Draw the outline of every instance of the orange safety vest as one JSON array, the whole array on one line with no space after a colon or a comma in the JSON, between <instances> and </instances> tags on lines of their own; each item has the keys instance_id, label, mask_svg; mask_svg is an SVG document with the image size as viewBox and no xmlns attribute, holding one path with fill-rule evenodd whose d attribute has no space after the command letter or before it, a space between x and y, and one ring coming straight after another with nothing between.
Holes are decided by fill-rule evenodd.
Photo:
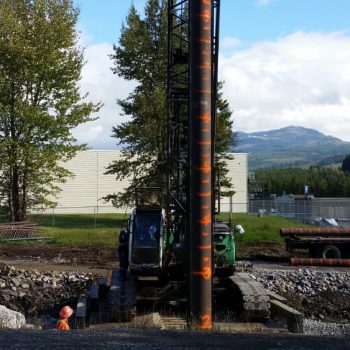
<instances>
[{"instance_id":1,"label":"orange safety vest","mask_svg":"<svg viewBox=\"0 0 350 350\"><path fill-rule=\"evenodd\" d=\"M56 325L56 329L64 331L68 331L70 328L68 322L68 320L66 319L59 319L59 320Z\"/></svg>"}]
</instances>

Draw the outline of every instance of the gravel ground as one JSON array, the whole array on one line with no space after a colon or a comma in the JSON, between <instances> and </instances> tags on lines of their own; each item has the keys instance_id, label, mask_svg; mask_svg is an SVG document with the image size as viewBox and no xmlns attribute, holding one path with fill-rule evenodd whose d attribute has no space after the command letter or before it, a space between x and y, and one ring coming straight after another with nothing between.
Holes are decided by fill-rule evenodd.
<instances>
[{"instance_id":1,"label":"gravel ground","mask_svg":"<svg viewBox=\"0 0 350 350\"><path fill-rule=\"evenodd\" d=\"M245 262L240 265L238 270L247 271L267 288L287 298L287 304L302 312L305 317L305 333L311 335L350 336L350 273L346 271L333 270L321 271L305 268L299 269L254 267L250 264ZM88 284L95 278L91 273L65 272L40 272L27 269L17 269L0 263L0 303L10 308L24 313L28 316L44 313L56 314L63 301L72 300L81 292L85 290ZM60 264L69 260L69 256L56 256L53 250L54 262Z\"/></svg>"},{"instance_id":2,"label":"gravel ground","mask_svg":"<svg viewBox=\"0 0 350 350\"><path fill-rule=\"evenodd\" d=\"M39 317L45 313L53 314L57 317L58 311L63 305L69 303L72 307L76 307L76 299L78 295L86 291L89 285L94 280L94 276L90 273L87 274L75 272L43 272L19 269L0 263L0 304L31 317Z\"/></svg>"},{"instance_id":3,"label":"gravel ground","mask_svg":"<svg viewBox=\"0 0 350 350\"><path fill-rule=\"evenodd\" d=\"M318 271L307 269L289 270L255 269L254 274L261 283L267 288L279 292L290 292L310 297L314 296L322 292L339 292L347 294L350 294L350 272L328 271Z\"/></svg>"},{"instance_id":4,"label":"gravel ground","mask_svg":"<svg viewBox=\"0 0 350 350\"><path fill-rule=\"evenodd\" d=\"M304 329L306 334L317 335L335 335L350 336L350 273L346 271L316 271L305 268L296 270L285 270L262 268L255 268L251 273L253 277L262 283L264 287L273 291L287 298L287 304L303 313L305 318Z\"/></svg>"},{"instance_id":5,"label":"gravel ground","mask_svg":"<svg viewBox=\"0 0 350 350\"><path fill-rule=\"evenodd\" d=\"M314 320L306 319L304 319L304 333L308 335L320 335L341 336L350 337L350 324L342 324L322 322Z\"/></svg>"}]
</instances>

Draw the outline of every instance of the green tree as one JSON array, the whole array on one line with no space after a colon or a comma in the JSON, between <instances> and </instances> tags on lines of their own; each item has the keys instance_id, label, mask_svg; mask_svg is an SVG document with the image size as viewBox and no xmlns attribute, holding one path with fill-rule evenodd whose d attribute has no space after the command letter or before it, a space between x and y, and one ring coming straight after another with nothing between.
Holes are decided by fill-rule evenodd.
<instances>
[{"instance_id":1,"label":"green tree","mask_svg":"<svg viewBox=\"0 0 350 350\"><path fill-rule=\"evenodd\" d=\"M345 157L346 158L342 161L341 170L344 172L346 172L350 173L350 154Z\"/></svg>"},{"instance_id":2,"label":"green tree","mask_svg":"<svg viewBox=\"0 0 350 350\"><path fill-rule=\"evenodd\" d=\"M111 200L115 206L132 205L134 188L138 186L160 186L165 187L166 173L166 128L167 102L166 98L167 76L167 0L148 0L145 7L145 13L142 17L132 5L122 29L119 44L114 46L114 53L111 57L114 63L114 73L126 79L135 81L137 85L133 92L124 100L119 100L118 103L122 108L124 116L132 116L130 120L114 127L112 136L116 138L119 144L123 146L121 159L114 161L107 169L107 174L114 174L119 181L131 176L131 185L122 193L112 194L106 197L106 200ZM216 150L218 154L216 164L221 169L221 183L229 190L232 186L226 175L228 171L225 162L225 152L232 143L234 137L232 130L231 112L227 103L220 94L218 105L218 121Z\"/></svg>"},{"instance_id":3,"label":"green tree","mask_svg":"<svg viewBox=\"0 0 350 350\"><path fill-rule=\"evenodd\" d=\"M77 44L78 36L75 28L79 11L73 5L72 0L1 0L0 5L0 180L1 203L5 208L10 220L20 221L26 218L28 209L40 205L49 203L48 196L54 196L59 190L57 184L64 181L70 173L57 163L70 159L86 146L77 144L71 132L73 128L92 119L92 113L97 112L100 106L84 102L79 90L79 81L84 60L82 51Z\"/></svg>"},{"instance_id":4,"label":"green tree","mask_svg":"<svg viewBox=\"0 0 350 350\"><path fill-rule=\"evenodd\" d=\"M260 169L255 172L254 177L256 182L264 185L269 193L280 194L284 192L292 194L303 194L304 185L308 185L313 195L317 197L343 197L350 196L350 176L342 171L338 168L324 167L311 167L307 169L303 168L268 169Z\"/></svg>"}]
</instances>

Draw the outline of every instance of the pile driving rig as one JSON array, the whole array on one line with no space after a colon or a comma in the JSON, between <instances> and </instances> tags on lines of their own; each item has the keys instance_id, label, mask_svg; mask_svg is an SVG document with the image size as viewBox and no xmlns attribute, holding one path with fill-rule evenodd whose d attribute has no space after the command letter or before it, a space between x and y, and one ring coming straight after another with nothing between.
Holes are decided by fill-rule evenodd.
<instances>
[{"instance_id":1,"label":"pile driving rig","mask_svg":"<svg viewBox=\"0 0 350 350\"><path fill-rule=\"evenodd\" d=\"M159 188L136 189L136 206L132 213L128 222L129 242L129 268L132 276L155 276L168 282L183 280L182 295L177 294L177 298L185 301L187 309L187 320L192 327L202 329L211 329L213 320L213 302L217 308L228 309L241 309L245 314L244 319L260 319L269 317L269 299L264 289L245 274L234 274L235 254L235 246L233 234L227 224L215 222L215 199L218 189L216 185L214 165L216 129L216 109L218 68L220 0L168 0L168 64L167 179L166 192ZM141 296L143 287L141 282L136 289Z\"/></svg>"}]
</instances>

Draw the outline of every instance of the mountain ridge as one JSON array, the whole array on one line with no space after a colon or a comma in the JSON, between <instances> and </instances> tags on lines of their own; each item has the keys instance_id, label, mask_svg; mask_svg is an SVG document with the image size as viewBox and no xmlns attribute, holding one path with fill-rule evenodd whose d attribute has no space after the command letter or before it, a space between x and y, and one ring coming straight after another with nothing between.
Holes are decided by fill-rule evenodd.
<instances>
[{"instance_id":1,"label":"mountain ridge","mask_svg":"<svg viewBox=\"0 0 350 350\"><path fill-rule=\"evenodd\" d=\"M350 154L350 143L330 135L326 135L314 129L291 125L283 128L249 133L237 131L238 145L231 149L231 151L249 153L248 160L250 170L261 168L274 167L278 168L285 167L294 167L325 166L341 163L347 154Z\"/></svg>"}]
</instances>

